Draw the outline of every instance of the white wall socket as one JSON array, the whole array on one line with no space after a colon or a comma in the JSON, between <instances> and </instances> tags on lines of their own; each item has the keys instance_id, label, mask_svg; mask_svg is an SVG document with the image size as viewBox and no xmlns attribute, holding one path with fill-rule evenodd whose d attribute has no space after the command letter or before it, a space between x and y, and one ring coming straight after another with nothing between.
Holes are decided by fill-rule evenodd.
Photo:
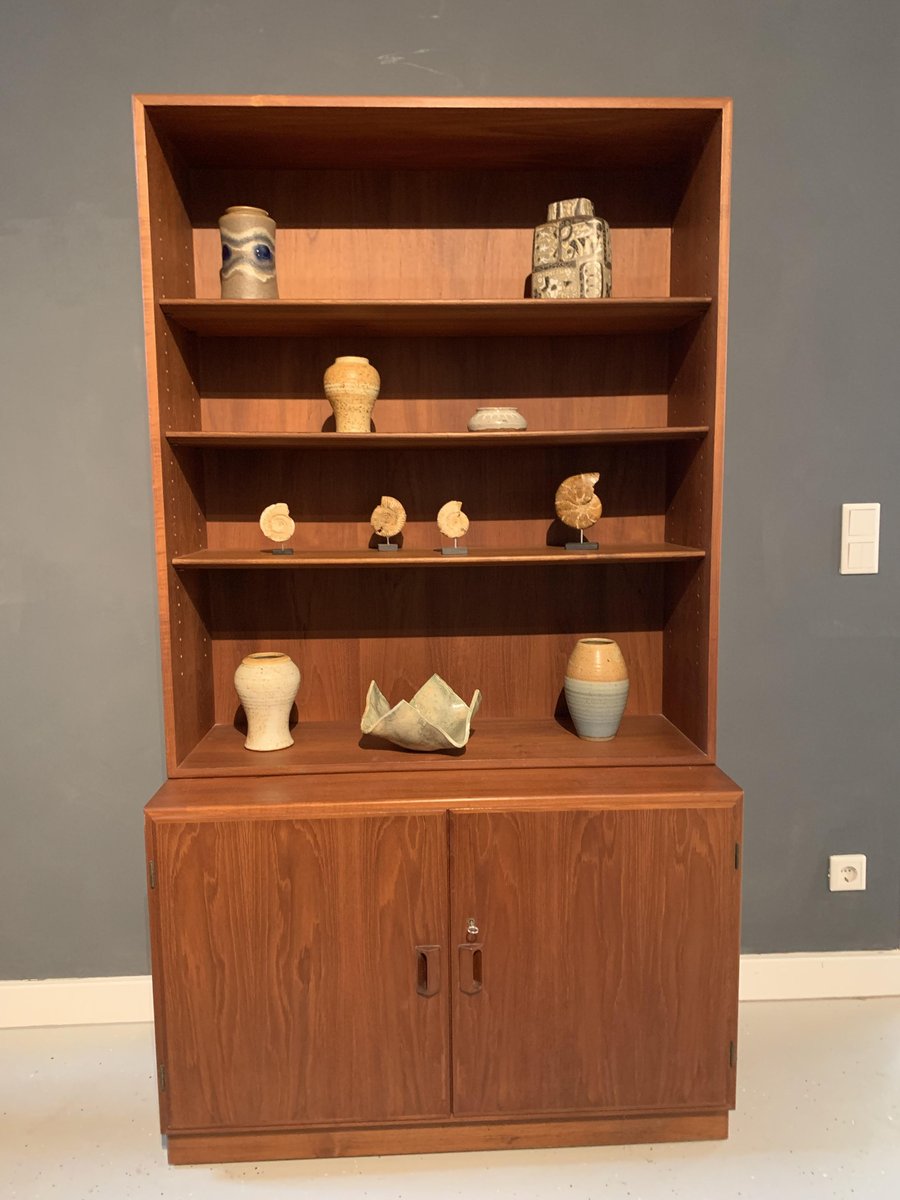
<instances>
[{"instance_id":1,"label":"white wall socket","mask_svg":"<svg viewBox=\"0 0 900 1200\"><path fill-rule=\"evenodd\" d=\"M842 855L831 855L829 859L829 891L857 891L866 889L866 854L844 854Z\"/></svg>"}]
</instances>

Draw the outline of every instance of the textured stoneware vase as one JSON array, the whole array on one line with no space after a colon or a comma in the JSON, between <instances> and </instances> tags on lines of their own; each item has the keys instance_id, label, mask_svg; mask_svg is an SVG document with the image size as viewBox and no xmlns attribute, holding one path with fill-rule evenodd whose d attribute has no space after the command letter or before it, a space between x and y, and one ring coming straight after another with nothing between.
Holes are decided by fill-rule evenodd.
<instances>
[{"instance_id":1,"label":"textured stoneware vase","mask_svg":"<svg viewBox=\"0 0 900 1200\"><path fill-rule=\"evenodd\" d=\"M487 406L489 407L479 407L469 420L467 426L468 430L473 432L492 431L522 431L527 429L527 419L514 407Z\"/></svg>"},{"instance_id":2,"label":"textured stoneware vase","mask_svg":"<svg viewBox=\"0 0 900 1200\"><path fill-rule=\"evenodd\" d=\"M547 222L536 227L533 242L533 269L531 284L533 298L603 298L611 295L611 258L609 225L604 219L595 217L592 202L584 197L555 202L548 207Z\"/></svg>"},{"instance_id":3,"label":"textured stoneware vase","mask_svg":"<svg viewBox=\"0 0 900 1200\"><path fill-rule=\"evenodd\" d=\"M275 261L275 223L263 209L246 206L236 206L228 209L218 221L222 246L221 293L222 299L272 299L278 297Z\"/></svg>"},{"instance_id":4,"label":"textured stoneware vase","mask_svg":"<svg viewBox=\"0 0 900 1200\"><path fill-rule=\"evenodd\" d=\"M567 704L578 736L588 740L610 740L617 733L628 697L629 683L627 667L618 644L611 639L587 638L577 642L569 658L564 685Z\"/></svg>"},{"instance_id":5,"label":"textured stoneware vase","mask_svg":"<svg viewBox=\"0 0 900 1200\"><path fill-rule=\"evenodd\" d=\"M243 658L235 673L234 683L248 721L248 732L244 748L257 751L273 751L288 747L294 743L289 728L290 713L300 685L300 670L287 654L275 651L264 651L250 654Z\"/></svg>"},{"instance_id":6,"label":"textured stoneware vase","mask_svg":"<svg viewBox=\"0 0 900 1200\"><path fill-rule=\"evenodd\" d=\"M350 356L338 357L326 371L324 377L325 393L334 412L337 433L370 433L372 411L380 390L380 376L367 358Z\"/></svg>"}]
</instances>

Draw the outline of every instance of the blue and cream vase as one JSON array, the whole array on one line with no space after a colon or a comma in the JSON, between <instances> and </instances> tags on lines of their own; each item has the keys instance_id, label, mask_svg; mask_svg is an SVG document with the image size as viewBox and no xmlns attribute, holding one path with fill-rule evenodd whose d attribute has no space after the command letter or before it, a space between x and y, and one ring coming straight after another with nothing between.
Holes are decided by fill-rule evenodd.
<instances>
[{"instance_id":1,"label":"blue and cream vase","mask_svg":"<svg viewBox=\"0 0 900 1200\"><path fill-rule=\"evenodd\" d=\"M221 295L222 299L270 299L278 297L275 261L275 223L264 209L248 206L229 207L218 222L222 244Z\"/></svg>"},{"instance_id":2,"label":"blue and cream vase","mask_svg":"<svg viewBox=\"0 0 900 1200\"><path fill-rule=\"evenodd\" d=\"M589 740L610 740L617 734L630 690L627 666L617 642L607 638L591 637L577 641L568 661L564 685L567 704L578 737Z\"/></svg>"}]
</instances>

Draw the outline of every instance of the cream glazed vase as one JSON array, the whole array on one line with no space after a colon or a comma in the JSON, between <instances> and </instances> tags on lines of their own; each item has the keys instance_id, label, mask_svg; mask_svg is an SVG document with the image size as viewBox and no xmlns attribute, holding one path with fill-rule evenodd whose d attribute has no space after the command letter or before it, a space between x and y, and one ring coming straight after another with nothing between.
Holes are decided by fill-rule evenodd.
<instances>
[{"instance_id":1,"label":"cream glazed vase","mask_svg":"<svg viewBox=\"0 0 900 1200\"><path fill-rule=\"evenodd\" d=\"M297 666L288 655L278 651L262 651L249 654L243 658L235 673L234 684L247 718L248 732L244 745L246 749L256 751L273 751L289 747L294 743L289 727L291 709L299 688L301 675Z\"/></svg>"},{"instance_id":2,"label":"cream glazed vase","mask_svg":"<svg viewBox=\"0 0 900 1200\"><path fill-rule=\"evenodd\" d=\"M334 412L337 433L370 433L371 416L380 388L380 375L367 358L351 356L338 357L326 371L324 377L325 394Z\"/></svg>"},{"instance_id":3,"label":"cream glazed vase","mask_svg":"<svg viewBox=\"0 0 900 1200\"><path fill-rule=\"evenodd\" d=\"M569 658L564 684L567 705L578 736L587 740L611 740L617 733L628 697L629 681L627 666L617 642L606 638L595 637L578 640Z\"/></svg>"}]
</instances>

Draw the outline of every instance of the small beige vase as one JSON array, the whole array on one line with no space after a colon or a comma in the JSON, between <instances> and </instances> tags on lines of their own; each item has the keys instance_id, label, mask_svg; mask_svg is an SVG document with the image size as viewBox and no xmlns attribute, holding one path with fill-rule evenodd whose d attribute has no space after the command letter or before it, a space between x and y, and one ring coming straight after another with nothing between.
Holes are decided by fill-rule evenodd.
<instances>
[{"instance_id":1,"label":"small beige vase","mask_svg":"<svg viewBox=\"0 0 900 1200\"><path fill-rule=\"evenodd\" d=\"M598 637L581 639L577 642L569 658L564 682L567 705L578 736L588 740L610 740L617 733L628 697L629 681L627 666L618 644L611 639Z\"/></svg>"},{"instance_id":2,"label":"small beige vase","mask_svg":"<svg viewBox=\"0 0 900 1200\"><path fill-rule=\"evenodd\" d=\"M246 655L235 671L234 684L248 721L248 733L244 745L250 751L273 751L291 746L293 742L289 727L291 709L299 688L301 675L297 666L288 655L277 651L263 651Z\"/></svg>"},{"instance_id":3,"label":"small beige vase","mask_svg":"<svg viewBox=\"0 0 900 1200\"><path fill-rule=\"evenodd\" d=\"M350 356L338 357L326 371L324 377L325 394L334 412L337 433L370 433L372 411L380 389L380 376L367 358Z\"/></svg>"}]
</instances>

